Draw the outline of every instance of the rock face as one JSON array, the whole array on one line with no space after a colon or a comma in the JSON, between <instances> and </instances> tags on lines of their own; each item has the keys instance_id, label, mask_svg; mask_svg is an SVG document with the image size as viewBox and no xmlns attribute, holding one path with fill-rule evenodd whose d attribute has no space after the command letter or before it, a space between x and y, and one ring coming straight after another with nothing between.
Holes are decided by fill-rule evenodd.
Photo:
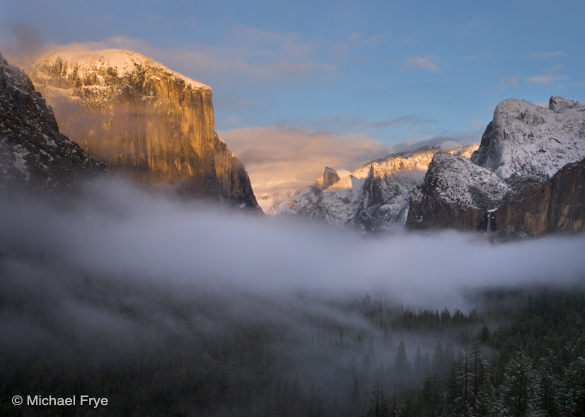
<instances>
[{"instance_id":1,"label":"rock face","mask_svg":"<svg viewBox=\"0 0 585 417\"><path fill-rule=\"evenodd\" d=\"M440 228L453 228L467 230L478 229L487 211L496 208L502 200L511 190L507 183L490 170L474 164L471 160L455 155L444 153L437 153L434 157L425 176L424 183L413 191L411 198L409 214L406 222L409 227L416 229L422 229L431 227Z\"/></svg>"},{"instance_id":2,"label":"rock face","mask_svg":"<svg viewBox=\"0 0 585 417\"><path fill-rule=\"evenodd\" d=\"M241 161L230 151L226 143L217 136L215 136L214 157L215 171L221 195L231 199L239 203L241 207L249 207L258 208L257 204L248 175Z\"/></svg>"},{"instance_id":3,"label":"rock face","mask_svg":"<svg viewBox=\"0 0 585 417\"><path fill-rule=\"evenodd\" d=\"M214 130L214 116L212 104L212 91L210 87L173 71L146 56L126 50L61 50L43 56L31 71L31 78L53 108L62 130L91 155L106 161L111 168L124 172L142 183L172 183L188 196L200 196L232 202L247 207L258 208L246 171L241 163L231 152L225 143L218 139Z\"/></svg>"},{"instance_id":4,"label":"rock face","mask_svg":"<svg viewBox=\"0 0 585 417\"><path fill-rule=\"evenodd\" d=\"M336 168L326 167L322 178L318 179L312 186L302 190L280 204L276 214L296 215L326 220L330 224L356 226L368 232L380 232L404 224L408 211L410 193L416 185L421 183L430 162L439 148L425 148L409 152L389 155L385 158L371 162L352 172ZM465 147L448 151L468 156L477 148L477 144Z\"/></svg>"},{"instance_id":5,"label":"rock face","mask_svg":"<svg viewBox=\"0 0 585 417\"><path fill-rule=\"evenodd\" d=\"M90 157L77 145L60 132L53 113L41 95L35 90L31 81L23 71L11 65L0 55L0 189L22 188L23 185L31 188L49 190L64 190L72 187L78 180L102 173L106 171L105 164Z\"/></svg>"},{"instance_id":6,"label":"rock face","mask_svg":"<svg viewBox=\"0 0 585 417\"><path fill-rule=\"evenodd\" d=\"M585 107L576 102L558 97L551 97L548 108L536 106L525 101L510 99L499 104L496 108L493 121L487 127L478 150L472 156L471 161L457 160L449 156L437 154L430 166L423 184L413 192L406 226L412 228L453 228L461 230L490 229L498 234L511 235L540 235L556 231L569 232L582 230L585 213L582 202L584 177L575 162L581 161L585 156Z\"/></svg>"},{"instance_id":7,"label":"rock face","mask_svg":"<svg viewBox=\"0 0 585 417\"><path fill-rule=\"evenodd\" d=\"M551 178L541 183L529 185L523 190L504 201L494 214L495 225L494 229L498 234L506 236L538 236L550 233L565 232L585 232L585 159L578 163L568 164L559 171Z\"/></svg>"}]
</instances>

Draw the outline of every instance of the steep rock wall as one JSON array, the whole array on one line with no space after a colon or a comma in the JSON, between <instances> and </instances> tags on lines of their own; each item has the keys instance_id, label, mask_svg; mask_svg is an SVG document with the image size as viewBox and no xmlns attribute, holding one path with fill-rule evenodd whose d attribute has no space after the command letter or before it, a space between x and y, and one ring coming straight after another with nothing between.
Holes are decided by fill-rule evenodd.
<instances>
[{"instance_id":1,"label":"steep rock wall","mask_svg":"<svg viewBox=\"0 0 585 417\"><path fill-rule=\"evenodd\" d=\"M568 164L550 179L538 184L533 184L506 199L494 214L495 223L494 228L496 234L507 236L513 235L524 236L539 236L551 233L566 232L572 233L585 231L585 159L578 163Z\"/></svg>"},{"instance_id":2,"label":"steep rock wall","mask_svg":"<svg viewBox=\"0 0 585 417\"><path fill-rule=\"evenodd\" d=\"M142 183L172 183L187 195L221 200L223 199L254 208L258 207L249 182L244 180L231 185L230 180L247 175L241 163L235 160L225 143L218 145L214 128L214 115L212 101L212 89L208 86L177 73L141 54L124 50L80 51L62 50L48 54L39 60L30 74L37 87L47 97L64 132L89 153L107 162L112 168L124 172ZM224 164L219 170L216 166L217 161L232 162L236 164L228 169Z\"/></svg>"}]
</instances>

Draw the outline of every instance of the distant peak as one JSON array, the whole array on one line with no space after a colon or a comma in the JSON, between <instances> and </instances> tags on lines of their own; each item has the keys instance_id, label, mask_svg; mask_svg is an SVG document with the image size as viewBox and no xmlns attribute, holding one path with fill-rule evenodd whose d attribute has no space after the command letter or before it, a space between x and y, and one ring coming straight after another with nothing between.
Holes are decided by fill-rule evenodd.
<instances>
[{"instance_id":1,"label":"distant peak","mask_svg":"<svg viewBox=\"0 0 585 417\"><path fill-rule=\"evenodd\" d=\"M325 167L322 179L323 185L325 188L335 183L341 179L350 175L350 172L346 169L334 167Z\"/></svg>"}]
</instances>

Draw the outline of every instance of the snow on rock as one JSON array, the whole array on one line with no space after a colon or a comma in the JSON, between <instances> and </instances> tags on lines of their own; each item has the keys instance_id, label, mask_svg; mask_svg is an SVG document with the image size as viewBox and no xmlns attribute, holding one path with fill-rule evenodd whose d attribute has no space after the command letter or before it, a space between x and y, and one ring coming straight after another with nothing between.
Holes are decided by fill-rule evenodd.
<instances>
[{"instance_id":1,"label":"snow on rock","mask_svg":"<svg viewBox=\"0 0 585 417\"><path fill-rule=\"evenodd\" d=\"M62 78L71 81L79 80L84 85L95 88L100 87L105 88L109 85L108 77L124 78L141 71L150 70L154 79L161 73L168 74L184 82L185 86L195 89L211 90L211 87L172 70L160 63L142 54L130 50L118 49L90 50L83 48L72 48L68 47L56 50L45 55L37 62L36 66L58 67ZM38 77L42 77L44 72L40 71Z\"/></svg>"},{"instance_id":2,"label":"snow on rock","mask_svg":"<svg viewBox=\"0 0 585 417\"><path fill-rule=\"evenodd\" d=\"M498 217L498 208L507 201L526 200L527 190L548 189L535 186L544 183L567 165L585 159L585 107L577 102L559 97L551 97L548 108L535 105L524 100L510 99L503 101L496 107L493 120L487 127L478 150L472 154L471 160L443 154L437 154L430 165L423 184L413 191L406 225L413 228L445 227L467 230L485 229L486 212ZM515 213L516 217L506 214L506 227L512 231L529 210L538 211L541 207L534 203L530 208L528 203L523 212ZM529 226L534 228L530 233L537 234L539 229L556 230L537 215L541 222L534 221ZM567 192L559 201L573 201ZM542 200L552 204L550 199L546 200L544 195L539 195L534 201ZM525 202L521 201L513 207L521 207ZM573 211L581 209L573 207Z\"/></svg>"},{"instance_id":3,"label":"snow on rock","mask_svg":"<svg viewBox=\"0 0 585 417\"><path fill-rule=\"evenodd\" d=\"M435 197L448 204L463 205L483 209L494 209L511 189L506 182L493 172L475 164L469 159L459 156L446 153L437 153L429 166L423 188L429 188Z\"/></svg>"},{"instance_id":4,"label":"snow on rock","mask_svg":"<svg viewBox=\"0 0 585 417\"><path fill-rule=\"evenodd\" d=\"M472 162L491 170L504 179L520 179L538 182L551 177L566 164L579 161L585 157L585 107L577 102L559 97L551 97L548 108L541 107L524 100L510 99L503 101L496 107L493 120L488 126L484 134L479 148L472 157Z\"/></svg>"},{"instance_id":5,"label":"snow on rock","mask_svg":"<svg viewBox=\"0 0 585 417\"><path fill-rule=\"evenodd\" d=\"M105 164L90 157L78 146L60 133L52 111L46 104L42 96L35 90L31 81L23 71L11 65L0 55L0 189L19 188L26 186L50 190L68 188L78 180L89 175L105 172Z\"/></svg>"},{"instance_id":6,"label":"snow on rock","mask_svg":"<svg viewBox=\"0 0 585 417\"><path fill-rule=\"evenodd\" d=\"M322 178L317 179L313 185L302 190L282 201L275 210L278 215L295 215L326 220L329 224L357 226L368 232L379 232L403 224L406 220L410 195L413 188L422 182L429 164L440 148L423 148L414 151L395 154L371 162L351 172L338 168L325 167ZM447 152L470 154L477 148L478 144L454 149Z\"/></svg>"},{"instance_id":7,"label":"snow on rock","mask_svg":"<svg viewBox=\"0 0 585 417\"><path fill-rule=\"evenodd\" d=\"M478 228L483 220L486 210L495 209L511 190L510 186L506 182L493 172L475 164L470 160L461 156L444 153L437 153L434 157L425 176L423 184L415 188L411 194L409 210L406 225L412 229L427 228L440 228L447 227L468 230Z\"/></svg>"}]
</instances>

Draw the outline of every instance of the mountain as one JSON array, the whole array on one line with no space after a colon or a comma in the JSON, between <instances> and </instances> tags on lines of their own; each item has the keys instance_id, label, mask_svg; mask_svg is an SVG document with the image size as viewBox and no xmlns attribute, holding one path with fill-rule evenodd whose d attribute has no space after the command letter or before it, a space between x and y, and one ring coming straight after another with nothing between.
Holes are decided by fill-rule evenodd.
<instances>
[{"instance_id":1,"label":"mountain","mask_svg":"<svg viewBox=\"0 0 585 417\"><path fill-rule=\"evenodd\" d=\"M487 127L479 147L469 161L438 154L433 158L423 183L413 191L407 222L408 227L416 229L447 227L462 230L486 229L507 235L538 235L554 232L570 232L583 230L585 208L579 199L583 194L585 179L579 163L585 156L585 107L577 102L559 97L551 97L548 108L537 106L525 101L514 99L505 100L496 107L493 120Z\"/></svg>"},{"instance_id":2,"label":"mountain","mask_svg":"<svg viewBox=\"0 0 585 417\"><path fill-rule=\"evenodd\" d=\"M143 183L171 183L187 196L205 197L259 210L244 166L215 132L211 87L173 71L150 58L132 51L114 49L91 51L76 49L62 49L45 55L39 59L31 70L31 79L53 108L63 132L90 154L105 161L114 169L124 173Z\"/></svg>"},{"instance_id":3,"label":"mountain","mask_svg":"<svg viewBox=\"0 0 585 417\"><path fill-rule=\"evenodd\" d=\"M78 180L105 172L107 168L103 162L93 159L77 145L60 132L53 113L41 95L36 91L30 79L22 70L10 65L0 54L0 189L20 188L24 185L34 189L55 190L70 189Z\"/></svg>"},{"instance_id":4,"label":"mountain","mask_svg":"<svg viewBox=\"0 0 585 417\"><path fill-rule=\"evenodd\" d=\"M370 162L352 172L338 168L326 167L322 176L313 185L302 190L280 203L276 210L276 214L298 215L312 218L323 219L332 224L357 226L368 232L379 232L403 224L406 220L411 192L416 185L422 182L429 164L436 153L440 151L440 147L426 147L415 151L392 154L384 158ZM469 158L478 145L472 145L464 147L446 151L464 156Z\"/></svg>"},{"instance_id":5,"label":"mountain","mask_svg":"<svg viewBox=\"0 0 585 417\"><path fill-rule=\"evenodd\" d=\"M585 155L585 107L574 101L551 96L548 108L538 106L523 100L509 99L502 102L495 108L493 121L489 123L483 135L479 149L472 157L473 162L494 172L500 177L507 180L521 179L538 182L551 177L566 164L580 161Z\"/></svg>"},{"instance_id":6,"label":"mountain","mask_svg":"<svg viewBox=\"0 0 585 417\"><path fill-rule=\"evenodd\" d=\"M466 230L478 228L488 210L494 209L511 190L510 186L495 173L474 163L469 159L445 153L437 153L433 158L426 173L423 184L414 189L411 196L409 213L406 222L409 227L417 229L433 227L438 228L453 228Z\"/></svg>"}]
</instances>

